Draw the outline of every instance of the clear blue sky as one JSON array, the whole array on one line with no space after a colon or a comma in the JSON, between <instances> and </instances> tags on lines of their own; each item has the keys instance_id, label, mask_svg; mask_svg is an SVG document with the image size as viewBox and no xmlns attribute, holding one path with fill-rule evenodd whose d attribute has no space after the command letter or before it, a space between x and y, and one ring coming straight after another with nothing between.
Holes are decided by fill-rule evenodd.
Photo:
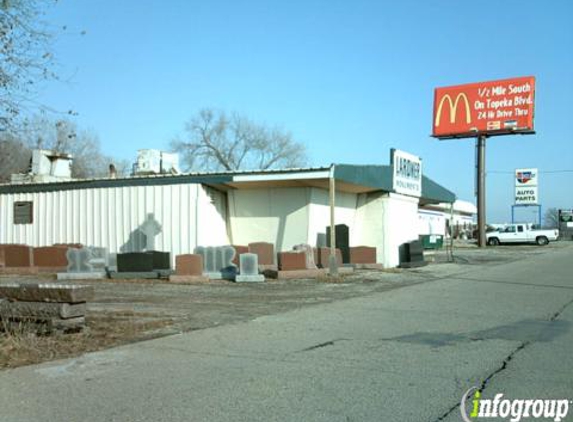
<instances>
[{"instance_id":1,"label":"clear blue sky","mask_svg":"<svg viewBox=\"0 0 573 422\"><path fill-rule=\"evenodd\" d=\"M78 125L96 130L106 153L133 160L139 148L167 149L170 139L181 132L188 117L204 106L242 112L257 121L291 130L296 139L306 144L312 166L335 162L363 164L388 163L391 146L422 156L425 174L455 192L461 199L474 200L474 140L440 141L430 138L433 89L438 86L530 75L536 76L536 135L489 138L487 153L488 221L495 222L509 221L513 193L513 169L521 167L540 168L540 196L544 207L573 207L573 173L543 173L552 170L573 170L572 98L573 94L573 2L569 0L401 1L240 1L62 0L48 14L50 23L69 27L56 44L60 75L70 81L47 86L40 100L59 110L76 109Z\"/></svg>"}]
</instances>

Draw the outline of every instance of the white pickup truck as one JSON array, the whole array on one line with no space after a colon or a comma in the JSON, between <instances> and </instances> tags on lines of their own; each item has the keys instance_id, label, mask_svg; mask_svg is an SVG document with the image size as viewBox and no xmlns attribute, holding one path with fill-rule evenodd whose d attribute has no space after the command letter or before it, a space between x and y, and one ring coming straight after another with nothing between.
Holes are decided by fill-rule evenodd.
<instances>
[{"instance_id":1,"label":"white pickup truck","mask_svg":"<svg viewBox=\"0 0 573 422\"><path fill-rule=\"evenodd\" d=\"M556 241L559 235L559 230L548 230L534 229L531 224L512 224L496 231L488 232L486 235L488 245L493 246L503 243L535 243L539 245L547 245L551 241Z\"/></svg>"}]
</instances>

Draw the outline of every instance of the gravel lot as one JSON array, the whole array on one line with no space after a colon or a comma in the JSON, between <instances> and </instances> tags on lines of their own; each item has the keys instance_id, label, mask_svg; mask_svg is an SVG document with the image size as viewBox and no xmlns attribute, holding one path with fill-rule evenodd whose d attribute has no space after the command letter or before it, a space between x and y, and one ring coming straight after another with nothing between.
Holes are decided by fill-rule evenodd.
<instances>
[{"instance_id":1,"label":"gravel lot","mask_svg":"<svg viewBox=\"0 0 573 422\"><path fill-rule=\"evenodd\" d=\"M88 304L88 317L95 321L105 319L106 324L113 324L114 320L122 324L129 322L142 329L128 330L130 335L123 339L114 332L114 341L106 342L103 347L165 335L246 321L265 315L276 314L307 306L367 295L376 292L403 288L414 284L430 282L455 274L471 274L481 265L489 266L528 258L532 255L549 253L556 249L573 248L573 242L555 242L545 247L527 245L490 247L481 250L470 243L457 244L454 253L454 261L450 262L446 250L430 251L426 255L431 265L414 269L392 269L384 271L372 271L360 270L335 282L324 280L294 280L282 281L270 280L264 283L236 283L221 281L204 284L185 285L171 284L166 281L152 281L146 280L125 282L115 280L80 282L95 286L95 300ZM0 283L17 281L22 282L53 281L51 276L29 276L23 277L5 276L0 279Z\"/></svg>"}]
</instances>

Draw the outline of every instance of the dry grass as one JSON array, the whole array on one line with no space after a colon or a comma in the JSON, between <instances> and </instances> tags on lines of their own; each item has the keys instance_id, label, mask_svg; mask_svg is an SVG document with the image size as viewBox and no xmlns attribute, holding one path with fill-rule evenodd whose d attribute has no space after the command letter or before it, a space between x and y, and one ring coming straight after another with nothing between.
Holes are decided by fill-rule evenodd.
<instances>
[{"instance_id":1,"label":"dry grass","mask_svg":"<svg viewBox=\"0 0 573 422\"><path fill-rule=\"evenodd\" d=\"M145 315L140 315L134 312L110 313L92 313L86 319L86 328L80 332L68 333L38 334L37 325L23 323L8 330L0 329L0 369L11 368L63 358L78 356L84 353L103 349L153 337L159 330L172 324L172 320L162 319L144 319Z\"/></svg>"}]
</instances>

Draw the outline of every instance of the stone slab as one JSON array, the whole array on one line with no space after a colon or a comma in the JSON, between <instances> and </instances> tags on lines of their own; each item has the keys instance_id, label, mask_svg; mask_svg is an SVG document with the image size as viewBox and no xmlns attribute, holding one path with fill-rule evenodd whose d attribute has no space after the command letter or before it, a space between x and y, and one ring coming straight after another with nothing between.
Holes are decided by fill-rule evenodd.
<instances>
[{"instance_id":1,"label":"stone slab","mask_svg":"<svg viewBox=\"0 0 573 422\"><path fill-rule=\"evenodd\" d=\"M82 285L66 285L50 283L37 283L33 284L17 283L11 283L9 284L0 284L0 296L8 299L21 301L40 302L75 303L85 302L93 299L94 295L94 287Z\"/></svg>"},{"instance_id":2,"label":"stone slab","mask_svg":"<svg viewBox=\"0 0 573 422\"><path fill-rule=\"evenodd\" d=\"M398 266L401 268L413 268L422 267L428 265L428 262L424 261L413 261L411 262L403 262Z\"/></svg>"},{"instance_id":3,"label":"stone slab","mask_svg":"<svg viewBox=\"0 0 573 422\"><path fill-rule=\"evenodd\" d=\"M149 271L131 272L127 271L119 272L112 272L110 271L109 275L111 279L160 279L160 274L156 271Z\"/></svg>"},{"instance_id":4,"label":"stone slab","mask_svg":"<svg viewBox=\"0 0 573 422\"><path fill-rule=\"evenodd\" d=\"M121 253L117 254L117 267L119 273L126 272L149 272L153 271L153 256L146 252L130 252L126 253Z\"/></svg>"},{"instance_id":5,"label":"stone slab","mask_svg":"<svg viewBox=\"0 0 573 422\"><path fill-rule=\"evenodd\" d=\"M240 274L235 277L235 282L264 282L265 280L265 276L261 274L253 275L240 275Z\"/></svg>"},{"instance_id":6,"label":"stone slab","mask_svg":"<svg viewBox=\"0 0 573 422\"><path fill-rule=\"evenodd\" d=\"M250 253L254 253L258 255L258 259L259 265L276 265L275 261L274 246L272 243L264 242L252 242L254 243L249 243L248 248Z\"/></svg>"},{"instance_id":7,"label":"stone slab","mask_svg":"<svg viewBox=\"0 0 573 422\"><path fill-rule=\"evenodd\" d=\"M176 256L176 274L180 276L198 276L202 275L203 271L203 257L198 254L184 254Z\"/></svg>"},{"instance_id":8,"label":"stone slab","mask_svg":"<svg viewBox=\"0 0 573 422\"><path fill-rule=\"evenodd\" d=\"M382 270L384 269L384 265L380 263L375 263L373 264L352 264L352 265L355 269L374 270Z\"/></svg>"},{"instance_id":9,"label":"stone slab","mask_svg":"<svg viewBox=\"0 0 573 422\"><path fill-rule=\"evenodd\" d=\"M171 275L175 274L175 271L170 269L160 269L156 271L159 277L159 278L168 279Z\"/></svg>"},{"instance_id":10,"label":"stone slab","mask_svg":"<svg viewBox=\"0 0 573 422\"><path fill-rule=\"evenodd\" d=\"M279 267L281 271L298 270L303 270L307 269L307 263L306 254L303 252L280 252L278 256L279 256Z\"/></svg>"},{"instance_id":11,"label":"stone slab","mask_svg":"<svg viewBox=\"0 0 573 422\"><path fill-rule=\"evenodd\" d=\"M317 260L317 265L322 268L328 268L329 264L330 248L328 247L323 247L319 248L314 249ZM343 265L342 254L340 249L335 249L335 254L337 261L339 267Z\"/></svg>"},{"instance_id":12,"label":"stone slab","mask_svg":"<svg viewBox=\"0 0 573 422\"><path fill-rule=\"evenodd\" d=\"M15 268L23 267L24 268L33 266L33 248L26 245L6 244L4 245L0 245L0 267Z\"/></svg>"},{"instance_id":13,"label":"stone slab","mask_svg":"<svg viewBox=\"0 0 573 422\"><path fill-rule=\"evenodd\" d=\"M38 273L51 274L56 274L60 272L66 272L67 268L68 267L36 267Z\"/></svg>"},{"instance_id":14,"label":"stone slab","mask_svg":"<svg viewBox=\"0 0 573 422\"><path fill-rule=\"evenodd\" d=\"M0 267L0 274L17 275L25 275L38 274L38 271L39 272L37 267L3 267L5 268Z\"/></svg>"},{"instance_id":15,"label":"stone slab","mask_svg":"<svg viewBox=\"0 0 573 422\"><path fill-rule=\"evenodd\" d=\"M68 264L66 253L68 248L65 246L49 246L47 247L35 247L33 251L34 259L34 265L38 267L45 267L50 268L54 267L61 268L67 268Z\"/></svg>"},{"instance_id":16,"label":"stone slab","mask_svg":"<svg viewBox=\"0 0 573 422\"><path fill-rule=\"evenodd\" d=\"M207 283L211 280L207 277L202 275L179 275L175 274L170 276L169 277L169 281L173 283L182 284Z\"/></svg>"},{"instance_id":17,"label":"stone slab","mask_svg":"<svg viewBox=\"0 0 573 422\"><path fill-rule=\"evenodd\" d=\"M50 320L53 318L59 318L66 319L85 316L86 312L86 303L75 303L77 304L61 303L31 302L15 301L6 301L0 303L0 316L10 318L29 318L37 320Z\"/></svg>"},{"instance_id":18,"label":"stone slab","mask_svg":"<svg viewBox=\"0 0 573 422\"><path fill-rule=\"evenodd\" d=\"M376 264L376 247L360 246L355 247L350 247L350 263L355 264Z\"/></svg>"},{"instance_id":19,"label":"stone slab","mask_svg":"<svg viewBox=\"0 0 573 422\"><path fill-rule=\"evenodd\" d=\"M308 269L304 270L294 270L282 271L284 270L274 271L268 270L264 272L265 277L269 278L284 279L311 279L321 277L328 275L328 269ZM351 273L355 270L350 267L339 267L338 270L339 274L347 274Z\"/></svg>"},{"instance_id":20,"label":"stone slab","mask_svg":"<svg viewBox=\"0 0 573 422\"><path fill-rule=\"evenodd\" d=\"M57 280L88 280L107 279L107 272L83 272L85 273L77 272L73 272L69 273L64 272L57 273Z\"/></svg>"},{"instance_id":21,"label":"stone slab","mask_svg":"<svg viewBox=\"0 0 573 422\"><path fill-rule=\"evenodd\" d=\"M241 254L249 253L249 248L248 246L240 245L232 245L236 252L236 254L232 262L237 266L239 266L239 258Z\"/></svg>"}]
</instances>

